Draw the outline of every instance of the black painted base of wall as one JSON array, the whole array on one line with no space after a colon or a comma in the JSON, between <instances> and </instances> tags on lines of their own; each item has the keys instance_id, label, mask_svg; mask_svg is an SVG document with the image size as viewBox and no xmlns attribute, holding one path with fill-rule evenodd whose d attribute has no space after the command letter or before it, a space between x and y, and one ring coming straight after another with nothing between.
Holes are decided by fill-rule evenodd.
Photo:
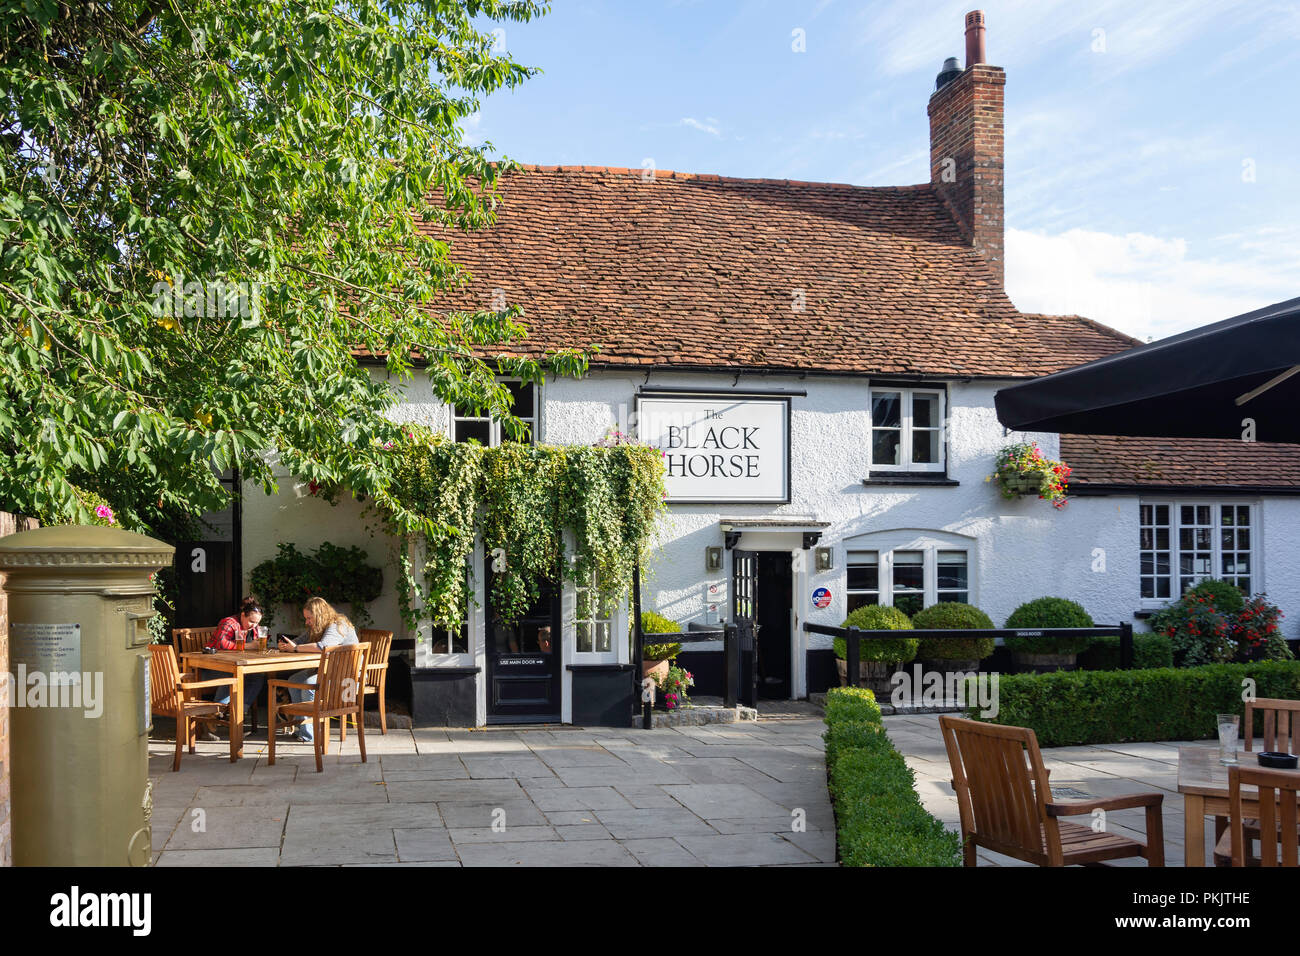
<instances>
[{"instance_id":1,"label":"black painted base of wall","mask_svg":"<svg viewBox=\"0 0 1300 956\"><path fill-rule=\"evenodd\" d=\"M477 724L476 689L479 668L463 668L411 669L412 708L412 723L414 727L473 727Z\"/></svg>"},{"instance_id":2,"label":"black painted base of wall","mask_svg":"<svg viewBox=\"0 0 1300 956\"><path fill-rule=\"evenodd\" d=\"M839 679L835 656L832 649L815 649L807 651L806 660L807 686L809 694L825 693L829 688L839 686Z\"/></svg>"},{"instance_id":3,"label":"black painted base of wall","mask_svg":"<svg viewBox=\"0 0 1300 956\"><path fill-rule=\"evenodd\" d=\"M609 665L567 665L572 675L572 723L579 726L629 727L632 723L633 686L631 665L613 664Z\"/></svg>"},{"instance_id":4,"label":"black painted base of wall","mask_svg":"<svg viewBox=\"0 0 1300 956\"><path fill-rule=\"evenodd\" d=\"M725 696L725 673L724 669L725 655L720 651L703 651L687 652L683 651L676 659L676 665L691 673L695 682L694 686L689 692L691 696L708 696L721 697Z\"/></svg>"}]
</instances>

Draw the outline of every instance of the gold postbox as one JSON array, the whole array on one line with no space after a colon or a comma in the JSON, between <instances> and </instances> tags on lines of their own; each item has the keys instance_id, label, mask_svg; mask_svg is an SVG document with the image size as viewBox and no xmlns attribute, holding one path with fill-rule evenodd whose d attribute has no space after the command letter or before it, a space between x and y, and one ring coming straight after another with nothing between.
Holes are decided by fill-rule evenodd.
<instances>
[{"instance_id":1,"label":"gold postbox","mask_svg":"<svg viewBox=\"0 0 1300 956\"><path fill-rule=\"evenodd\" d=\"M14 865L81 866L144 866L150 864L152 799L147 760L150 715L148 621L153 615L151 573L171 563L174 548L144 535L98 526L50 526L0 538L0 570L6 574L10 623L11 811Z\"/></svg>"}]
</instances>

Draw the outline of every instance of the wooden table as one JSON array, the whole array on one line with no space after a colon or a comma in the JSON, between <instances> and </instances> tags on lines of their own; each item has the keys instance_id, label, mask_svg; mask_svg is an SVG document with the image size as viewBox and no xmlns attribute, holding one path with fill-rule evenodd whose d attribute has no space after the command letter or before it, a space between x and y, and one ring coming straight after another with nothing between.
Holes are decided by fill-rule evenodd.
<instances>
[{"instance_id":1,"label":"wooden table","mask_svg":"<svg viewBox=\"0 0 1300 956\"><path fill-rule=\"evenodd\" d=\"M236 678L230 697L231 714L240 717L230 722L230 758L233 763L242 756L243 734L243 680L245 674L296 671L317 668L321 657L319 652L246 651L219 651L215 654L189 653L182 655L183 669L190 670L202 669L230 674Z\"/></svg>"},{"instance_id":2,"label":"wooden table","mask_svg":"<svg viewBox=\"0 0 1300 956\"><path fill-rule=\"evenodd\" d=\"M1178 791L1184 796L1184 850L1186 867L1205 867L1205 816L1228 818L1229 814L1228 768L1219 762L1219 749L1216 743L1205 746L1180 747L1179 753ZM1242 812L1245 817L1259 817L1258 788L1242 785ZM1241 767L1258 768L1256 753L1238 750L1238 758ZM1279 772L1300 775L1300 769ZM1215 840L1221 836L1221 828L1216 825Z\"/></svg>"}]
</instances>

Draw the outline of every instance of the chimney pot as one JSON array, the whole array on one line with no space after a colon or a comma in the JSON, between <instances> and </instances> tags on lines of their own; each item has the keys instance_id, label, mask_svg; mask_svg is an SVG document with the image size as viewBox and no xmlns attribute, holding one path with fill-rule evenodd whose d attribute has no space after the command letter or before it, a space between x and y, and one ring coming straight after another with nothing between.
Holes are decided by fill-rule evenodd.
<instances>
[{"instance_id":1,"label":"chimney pot","mask_svg":"<svg viewBox=\"0 0 1300 956\"><path fill-rule=\"evenodd\" d=\"M966 14L965 25L966 69L986 62L985 36L986 32L984 12L979 9Z\"/></svg>"}]
</instances>

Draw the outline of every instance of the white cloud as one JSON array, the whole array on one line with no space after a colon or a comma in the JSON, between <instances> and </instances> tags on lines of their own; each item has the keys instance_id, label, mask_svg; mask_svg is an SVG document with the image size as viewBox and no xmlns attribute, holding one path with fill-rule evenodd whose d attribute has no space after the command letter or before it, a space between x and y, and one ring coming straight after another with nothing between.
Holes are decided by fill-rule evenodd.
<instances>
[{"instance_id":1,"label":"white cloud","mask_svg":"<svg viewBox=\"0 0 1300 956\"><path fill-rule=\"evenodd\" d=\"M720 131L717 125L716 119L708 117L704 123L692 117L685 117L680 120L681 125L715 136L720 136Z\"/></svg>"},{"instance_id":2,"label":"white cloud","mask_svg":"<svg viewBox=\"0 0 1300 956\"><path fill-rule=\"evenodd\" d=\"M462 145L470 146L482 144L486 138L482 125L482 111L480 110L466 116L460 120L459 124Z\"/></svg>"},{"instance_id":3,"label":"white cloud","mask_svg":"<svg viewBox=\"0 0 1300 956\"><path fill-rule=\"evenodd\" d=\"M1162 59L1176 52L1186 41L1225 19L1261 20L1266 13L1245 0L1135 4L1130 0L1099 0L1085 5L1073 0L985 0L989 62L1012 69L1056 53L1063 44L1074 49L1077 56L1091 55L1096 30L1104 31L1105 53L1094 60L1093 65L1112 75ZM858 21L857 44L871 49L879 70L888 77L922 70L937 71L945 56L964 55L964 14L973 6L966 0L946 0L921 8L912 0L896 0L865 5Z\"/></svg>"},{"instance_id":4,"label":"white cloud","mask_svg":"<svg viewBox=\"0 0 1300 956\"><path fill-rule=\"evenodd\" d=\"M1196 249L1187 240L1132 233L1121 235L1078 229L1056 234L1009 229L1006 234L1006 288L1013 301L1023 311L1086 316L1142 339L1161 338L1296 296L1295 276L1300 273L1300 227L1280 226L1258 230L1273 233L1265 243L1260 237L1224 237L1217 250Z\"/></svg>"}]
</instances>

